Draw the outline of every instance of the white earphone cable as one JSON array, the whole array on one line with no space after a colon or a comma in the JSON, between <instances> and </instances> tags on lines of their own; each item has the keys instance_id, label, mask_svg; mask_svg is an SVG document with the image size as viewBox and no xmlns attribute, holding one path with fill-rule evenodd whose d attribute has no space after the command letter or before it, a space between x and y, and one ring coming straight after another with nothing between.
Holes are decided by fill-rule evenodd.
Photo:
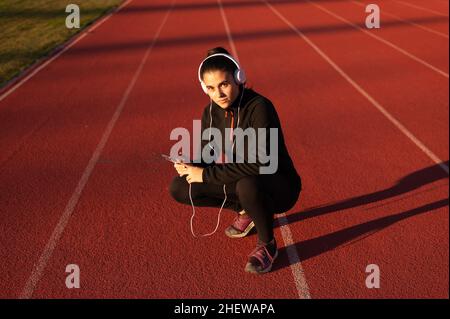
<instances>
[{"instance_id":1,"label":"white earphone cable","mask_svg":"<svg viewBox=\"0 0 450 319\"><path fill-rule=\"evenodd\" d=\"M210 100L210 105L209 109L210 113L210 122L209 135L208 144L210 148L214 151L214 149L211 145L210 143L211 141L211 135L212 119L212 97Z\"/></svg>"},{"instance_id":2,"label":"white earphone cable","mask_svg":"<svg viewBox=\"0 0 450 319\"><path fill-rule=\"evenodd\" d=\"M219 226L221 213L226 202L227 198L226 190L226 186L224 183L223 187L224 195L224 200L222 204L218 214L216 226L213 232L205 234L201 234L200 237L203 237L209 236L215 233L217 230ZM193 225L193 221L195 214L195 208L192 197L192 184L189 184L189 197L191 202L192 210L192 215L190 221L191 232L193 236L193 237L198 238L199 236L194 233Z\"/></svg>"},{"instance_id":3,"label":"white earphone cable","mask_svg":"<svg viewBox=\"0 0 450 319\"><path fill-rule=\"evenodd\" d=\"M226 188L226 184L223 184L224 200L221 206L218 214L216 226L213 232L199 235L202 237L206 237L211 235L215 233L219 226L221 213L226 202L227 198ZM200 236L195 234L193 227L193 220L196 213L195 208L192 197L192 184L189 184L189 195L190 201L192 208L192 214L190 220L190 225L192 236L196 238ZM215 152L214 148L210 145L211 139L212 117L212 98L210 104L210 120L209 137L209 141L208 146ZM240 108L245 89L245 86L243 86L238 106L238 116L236 128L240 127L239 124L240 116L239 118ZM235 139L232 144L231 152L233 151L235 143Z\"/></svg>"},{"instance_id":4,"label":"white earphone cable","mask_svg":"<svg viewBox=\"0 0 450 319\"><path fill-rule=\"evenodd\" d=\"M240 99L238 106L238 117L236 126L236 130L239 126L240 116L239 117L240 112L240 108L241 104L245 89L245 87L243 87ZM235 143L235 139L232 144L231 152L233 152L234 147Z\"/></svg>"}]
</instances>

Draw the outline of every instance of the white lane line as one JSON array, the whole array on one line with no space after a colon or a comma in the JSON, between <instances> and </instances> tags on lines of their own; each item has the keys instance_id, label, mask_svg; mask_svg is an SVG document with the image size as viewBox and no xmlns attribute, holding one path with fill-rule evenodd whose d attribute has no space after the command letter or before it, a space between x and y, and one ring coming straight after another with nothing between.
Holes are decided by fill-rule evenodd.
<instances>
[{"instance_id":1,"label":"white lane line","mask_svg":"<svg viewBox=\"0 0 450 319\"><path fill-rule=\"evenodd\" d=\"M35 75L55 60L70 48L80 41L110 18L111 16L119 11L133 0L128 0L116 9L111 12L103 18L97 22L94 22L94 24L83 31L74 39L69 41L67 44L63 45L63 49L53 56L44 62L40 61L36 62L36 64L43 63L35 68L32 72L21 79L15 84L0 96L0 102L19 88ZM29 67L32 68L33 66Z\"/></svg>"},{"instance_id":2,"label":"white lane line","mask_svg":"<svg viewBox=\"0 0 450 319\"><path fill-rule=\"evenodd\" d=\"M299 30L273 6L265 0L261 0L284 22L311 47L334 69L378 110L396 127L434 162L440 166L449 175L449 167L437 156L430 150L417 138L402 124L393 116L376 100L357 83L344 71L313 42Z\"/></svg>"},{"instance_id":3,"label":"white lane line","mask_svg":"<svg viewBox=\"0 0 450 319\"><path fill-rule=\"evenodd\" d=\"M294 243L291 231L288 225L289 223L285 213L278 215L278 224L280 225L280 229L286 249L292 273L298 294L300 299L311 299L311 297L303 268Z\"/></svg>"},{"instance_id":4,"label":"white lane line","mask_svg":"<svg viewBox=\"0 0 450 319\"><path fill-rule=\"evenodd\" d=\"M285 214L280 214L279 221L281 228L281 232L290 264L290 268L292 272L298 295L299 299L309 299L311 298L308 285L306 281L305 275L294 243L292 239L292 234L288 225L288 221ZM237 51L232 36L227 19L221 0L217 0L218 2L222 17L228 37L229 43L232 50L234 56L238 59Z\"/></svg>"},{"instance_id":5,"label":"white lane line","mask_svg":"<svg viewBox=\"0 0 450 319\"><path fill-rule=\"evenodd\" d=\"M322 6L311 1L306 0L311 4L319 9L341 21L348 24L352 26L356 29L358 29L371 37L385 44L417 62L434 71L448 79L449 78L449 74L442 70L438 68L409 52L403 49L391 42L373 33L368 31L338 15Z\"/></svg>"},{"instance_id":6,"label":"white lane line","mask_svg":"<svg viewBox=\"0 0 450 319\"><path fill-rule=\"evenodd\" d=\"M393 0L396 2L404 5L407 6L414 8L431 13L435 14L440 16L449 17L449 16L438 11L433 10L431 9L416 5L404 1L398 0Z\"/></svg>"},{"instance_id":7,"label":"white lane line","mask_svg":"<svg viewBox=\"0 0 450 319\"><path fill-rule=\"evenodd\" d=\"M18 298L25 299L31 298L35 288L40 279L51 256L80 198L81 194L89 179L91 174L95 167L104 148L119 117L137 80L140 75L147 60L175 4L174 0L164 17L151 43L146 51L123 96L107 126L107 127L88 164L84 171L80 180L75 190L66 206L62 215L55 228L29 278L26 283L24 289Z\"/></svg>"},{"instance_id":8,"label":"white lane line","mask_svg":"<svg viewBox=\"0 0 450 319\"><path fill-rule=\"evenodd\" d=\"M423 30L437 35L443 37L447 39L449 39L449 35L438 31L419 24L411 21L406 20L396 15L389 12L384 9L382 9L382 14L388 16L389 16L403 22L411 25L418 28L423 29ZM356 1L353 0L352 2L360 6L366 7L366 4L359 1L360 0Z\"/></svg>"},{"instance_id":9,"label":"white lane line","mask_svg":"<svg viewBox=\"0 0 450 319\"><path fill-rule=\"evenodd\" d=\"M229 44L231 48L232 54L236 59L239 63L239 58L238 53L235 46L232 36L229 26L228 22L221 0L217 0L218 2L220 11L224 25L227 35Z\"/></svg>"}]
</instances>

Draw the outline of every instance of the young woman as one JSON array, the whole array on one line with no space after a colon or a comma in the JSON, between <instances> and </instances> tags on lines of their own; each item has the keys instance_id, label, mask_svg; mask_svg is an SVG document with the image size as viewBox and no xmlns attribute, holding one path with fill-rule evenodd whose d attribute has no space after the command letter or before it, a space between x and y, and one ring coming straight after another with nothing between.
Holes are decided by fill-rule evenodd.
<instances>
[{"instance_id":1,"label":"young woman","mask_svg":"<svg viewBox=\"0 0 450 319\"><path fill-rule=\"evenodd\" d=\"M301 182L287 150L277 113L272 103L266 98L251 89L245 87L245 74L237 62L225 49L219 47L208 51L207 56L200 65L198 74L201 86L210 99L210 104L204 109L202 119L202 131L211 127L220 130L222 138L234 139L233 133L225 135L225 129L230 130L253 128L258 132L258 128L267 129L266 141L270 140L270 128L277 128L277 171L272 174L261 174L262 161L248 161L248 152L244 154L236 154L236 148L231 148L233 157L243 156L244 162L225 161L206 164L204 160L199 164L176 163L174 166L179 176L175 177L170 186L170 191L173 198L180 203L211 207L223 207L233 210L237 213L233 223L225 231L226 235L232 238L244 237L255 227L257 231L258 241L255 249L250 254L244 270L253 273L264 273L270 271L277 254L277 247L273 231L273 215L285 212L293 207L297 200L301 189ZM211 146L210 141L202 141L202 150L208 147L217 152L218 150Z\"/></svg>"}]
</instances>

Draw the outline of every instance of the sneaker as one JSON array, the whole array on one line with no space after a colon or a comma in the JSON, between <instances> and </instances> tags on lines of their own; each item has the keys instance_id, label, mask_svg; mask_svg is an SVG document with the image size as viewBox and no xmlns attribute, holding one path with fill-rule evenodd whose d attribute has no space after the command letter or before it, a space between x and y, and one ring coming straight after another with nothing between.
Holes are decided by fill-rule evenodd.
<instances>
[{"instance_id":1,"label":"sneaker","mask_svg":"<svg viewBox=\"0 0 450 319\"><path fill-rule=\"evenodd\" d=\"M249 215L247 214L238 214L235 218L233 222L230 226L226 228L225 233L228 237L233 238L238 238L245 237L253 228L255 226L253 221Z\"/></svg>"},{"instance_id":2,"label":"sneaker","mask_svg":"<svg viewBox=\"0 0 450 319\"><path fill-rule=\"evenodd\" d=\"M271 242L265 244L259 241L256 247L249 256L249 259L246 265L245 270L247 272L260 274L269 272L272 268L273 262L277 257L278 253L275 240L274 238Z\"/></svg>"}]
</instances>

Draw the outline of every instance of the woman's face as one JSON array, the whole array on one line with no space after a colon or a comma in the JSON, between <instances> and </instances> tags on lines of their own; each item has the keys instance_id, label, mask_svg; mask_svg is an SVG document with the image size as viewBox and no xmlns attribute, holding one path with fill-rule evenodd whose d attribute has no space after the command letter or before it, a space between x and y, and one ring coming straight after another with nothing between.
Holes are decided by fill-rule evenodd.
<instances>
[{"instance_id":1,"label":"woman's face","mask_svg":"<svg viewBox=\"0 0 450 319\"><path fill-rule=\"evenodd\" d=\"M224 109L228 108L235 100L239 94L239 86L235 82L232 75L228 72L219 70L209 71L203 74L203 80L208 90L208 94L211 99L219 106Z\"/></svg>"}]
</instances>

